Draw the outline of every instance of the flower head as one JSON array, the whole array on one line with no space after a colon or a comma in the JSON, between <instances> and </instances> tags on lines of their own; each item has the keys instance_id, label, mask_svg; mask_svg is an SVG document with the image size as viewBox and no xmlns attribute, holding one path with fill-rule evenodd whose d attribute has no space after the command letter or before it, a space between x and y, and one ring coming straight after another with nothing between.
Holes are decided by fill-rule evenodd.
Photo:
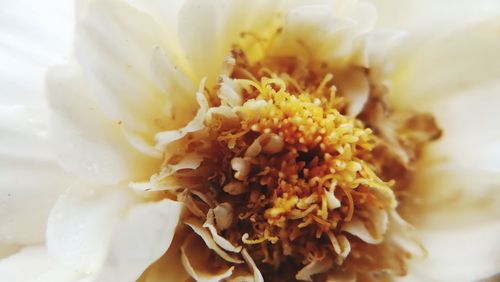
<instances>
[{"instance_id":1,"label":"flower head","mask_svg":"<svg viewBox=\"0 0 500 282\"><path fill-rule=\"evenodd\" d=\"M425 62L404 60L412 50L404 44L425 42L419 29L409 23L406 27L416 35L405 40L403 32L377 28L377 6L367 1L209 1L193 0L172 2L103 0L82 2L78 8L73 59L67 64L49 71L47 86L51 114L51 132L60 165L77 179L56 201L47 223L47 252L66 280L181 280L189 278L199 281L336 281L340 279L367 281L392 280L412 272L411 260L426 257L426 249L413 227L402 218L421 223L419 200L431 205L430 199L444 199L439 193L425 193L421 186L440 165L435 147L454 145L449 136L455 131L438 109L439 98L426 99L426 95L449 95L462 73L452 73L449 88L429 78L429 61L445 47L428 43L420 54ZM495 261L482 277L494 274ZM443 186L455 192L448 178ZM495 43L484 54L494 54ZM495 196L490 209L499 207ZM448 156L444 163L458 163ZM489 234L498 232L497 223ZM462 82L474 85L475 79Z\"/></svg>"}]
</instances>

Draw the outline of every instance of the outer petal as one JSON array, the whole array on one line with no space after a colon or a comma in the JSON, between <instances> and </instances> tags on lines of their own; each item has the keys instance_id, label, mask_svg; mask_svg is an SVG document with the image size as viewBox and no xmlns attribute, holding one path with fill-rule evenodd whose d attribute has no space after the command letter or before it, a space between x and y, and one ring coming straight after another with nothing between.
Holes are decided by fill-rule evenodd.
<instances>
[{"instance_id":1,"label":"outer petal","mask_svg":"<svg viewBox=\"0 0 500 282\"><path fill-rule=\"evenodd\" d=\"M95 276L97 281L106 281L113 280L119 277L118 281L132 281L137 279L145 269L163 254L171 243L182 205L169 199L153 203L138 203L136 198L125 186L113 187L97 187L82 183L78 183L69 189L66 194L62 196L52 211L48 226L47 237L47 244L49 252L67 267Z\"/></svg>"},{"instance_id":2,"label":"outer petal","mask_svg":"<svg viewBox=\"0 0 500 282\"><path fill-rule=\"evenodd\" d=\"M46 248L39 246L25 248L16 254L0 261L0 276L3 281L16 282L57 282L78 281L82 281L84 275L64 267L47 254Z\"/></svg>"},{"instance_id":3,"label":"outer petal","mask_svg":"<svg viewBox=\"0 0 500 282\"><path fill-rule=\"evenodd\" d=\"M177 68L169 58L153 57L153 53L167 45L168 38L159 25L148 15L121 1L112 0L90 1L77 26L75 53L77 61L81 64L90 92L94 97L100 110L116 122L121 121L125 131L149 146L154 145L153 134L158 131L177 128L192 118L196 111L194 95L195 86L188 80L182 79L183 84L178 88L179 74L175 72ZM184 98L194 103L175 103L176 107L175 111L182 114L175 116L172 112L173 104ZM169 66L158 67L157 58Z\"/></svg>"},{"instance_id":4,"label":"outer petal","mask_svg":"<svg viewBox=\"0 0 500 282\"><path fill-rule=\"evenodd\" d=\"M498 32L500 9L500 2L496 1L390 1L375 1L381 10L379 26L395 28L400 27L410 31L393 53L394 71L388 81L395 106L405 109L409 108L420 111L430 111L435 115L444 133L442 138L428 147L415 177L414 194L421 205L416 206L411 215L429 252L428 260L417 262L410 269L409 281L474 281L495 275L500 267L499 252L500 223L497 216L500 211L500 173L498 139L500 132L497 124L500 117L498 110L500 87L497 80L500 75L500 37Z\"/></svg>"},{"instance_id":5,"label":"outer petal","mask_svg":"<svg viewBox=\"0 0 500 282\"><path fill-rule=\"evenodd\" d=\"M0 104L40 105L44 99L42 92L44 80L44 73L49 66L63 61L68 52L72 41L73 17L73 1L55 0L40 1L20 0L14 1L2 1L0 8L0 100Z\"/></svg>"},{"instance_id":6,"label":"outer petal","mask_svg":"<svg viewBox=\"0 0 500 282\"><path fill-rule=\"evenodd\" d=\"M80 70L76 65L53 69L48 75L48 91L50 103L52 107L52 122L51 133L61 165L67 170L92 181L100 181L106 183L116 183L122 180L134 180L149 177L158 165L158 161L140 153L129 143L124 134L120 123L111 119L99 110L98 102L90 96Z\"/></svg>"},{"instance_id":7,"label":"outer petal","mask_svg":"<svg viewBox=\"0 0 500 282\"><path fill-rule=\"evenodd\" d=\"M266 36L268 32L274 28L278 14L275 8L281 1L267 1L219 0L214 2L195 0L187 0L179 12L178 33L180 44L184 52L185 58L191 68L192 78L197 84L203 77L207 77L207 86L211 87L216 83L225 57L228 56L233 44L241 43L242 32L250 32L259 27L259 36Z\"/></svg>"},{"instance_id":8,"label":"outer petal","mask_svg":"<svg viewBox=\"0 0 500 282\"><path fill-rule=\"evenodd\" d=\"M187 281L191 276L186 272L181 260L181 246L191 231L188 231L186 226L179 226L168 250L161 258L148 268L141 278L137 281L144 282L151 282L174 281Z\"/></svg>"},{"instance_id":9,"label":"outer petal","mask_svg":"<svg viewBox=\"0 0 500 282\"><path fill-rule=\"evenodd\" d=\"M43 94L43 78L45 70L52 64L62 61L68 50L71 40L72 3L68 1L51 0L43 2L21 1L3 1L0 7L0 141L0 218L2 223L0 227L0 243L4 248L6 244L26 244L39 243L44 240L45 226L50 209L58 196L65 188L68 182L68 177L56 163L48 145L47 112ZM10 251L2 251L1 257L17 248L11 245Z\"/></svg>"},{"instance_id":10,"label":"outer petal","mask_svg":"<svg viewBox=\"0 0 500 282\"><path fill-rule=\"evenodd\" d=\"M429 257L423 261L414 261L410 268L410 275L402 280L405 281L437 281L441 282L454 281L461 282L478 281L498 274L498 270L500 266L500 243L498 239L500 236L500 222L485 221L483 220L465 228L455 228L447 226L447 222L442 222L441 228L434 226L428 229L420 229L424 243L429 253Z\"/></svg>"},{"instance_id":11,"label":"outer petal","mask_svg":"<svg viewBox=\"0 0 500 282\"><path fill-rule=\"evenodd\" d=\"M421 231L424 242L429 251L429 259L412 267L413 272L409 279L444 281L471 281L486 278L496 274L500 268L499 252L500 222L497 215L500 211L500 152L497 141L500 134L498 127L500 98L500 85L497 80L500 75L500 37L498 33L499 20L495 18L449 29L435 38L409 38L407 42L412 44L411 50L406 46L406 60L401 56L397 62L394 74L391 78L396 106L432 112L443 129L443 138L427 147L414 184L415 193L423 205L414 209L416 227Z\"/></svg>"},{"instance_id":12,"label":"outer petal","mask_svg":"<svg viewBox=\"0 0 500 282\"><path fill-rule=\"evenodd\" d=\"M156 203L144 203L133 207L125 219L115 229L108 257L104 266L103 271L99 276L97 281L102 281L104 282L113 280L124 281L134 281L154 262L164 254L172 242L172 241L183 204L169 200L164 200Z\"/></svg>"},{"instance_id":13,"label":"outer petal","mask_svg":"<svg viewBox=\"0 0 500 282\"><path fill-rule=\"evenodd\" d=\"M413 32L434 33L438 30L448 29L454 26L466 24L493 16L497 15L500 11L500 2L493 0L478 0L474 1L462 0L442 0L438 1L428 0L408 0L404 1L392 0L371 0L377 7L379 15L379 21L378 25L382 27L409 29Z\"/></svg>"},{"instance_id":14,"label":"outer petal","mask_svg":"<svg viewBox=\"0 0 500 282\"><path fill-rule=\"evenodd\" d=\"M29 244L43 242L47 218L50 210L57 198L64 190L70 179L67 174L58 167L50 150L47 139L46 113L44 108L16 105L0 106L0 216L2 223L0 227L0 242L15 244Z\"/></svg>"},{"instance_id":15,"label":"outer petal","mask_svg":"<svg viewBox=\"0 0 500 282\"><path fill-rule=\"evenodd\" d=\"M436 100L440 100L473 88L479 85L483 85L498 81L500 74L500 39L498 31L500 23L500 10L499 16L472 24L456 27L451 30L444 31L437 30L432 37L428 36L424 38L416 36L410 36L394 51L394 71L389 80L392 88L393 98L399 106L409 106L423 110Z\"/></svg>"}]
</instances>

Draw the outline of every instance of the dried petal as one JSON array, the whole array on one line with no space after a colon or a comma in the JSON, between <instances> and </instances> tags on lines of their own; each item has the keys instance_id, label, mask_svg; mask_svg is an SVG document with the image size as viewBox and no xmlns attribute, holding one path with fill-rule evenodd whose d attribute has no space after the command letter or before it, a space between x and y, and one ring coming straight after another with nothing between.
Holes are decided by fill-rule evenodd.
<instances>
[{"instance_id":1,"label":"dried petal","mask_svg":"<svg viewBox=\"0 0 500 282\"><path fill-rule=\"evenodd\" d=\"M235 258L231 256L222 249L215 241L212 236L210 232L205 229L200 222L193 218L189 218L185 220L184 219L184 223L191 227L193 231L201 237L205 243L208 248L215 251L220 257L229 262L238 264L243 262L242 260Z\"/></svg>"},{"instance_id":2,"label":"dried petal","mask_svg":"<svg viewBox=\"0 0 500 282\"><path fill-rule=\"evenodd\" d=\"M197 281L204 282L218 282L231 276L235 267L233 266L226 268L215 268L210 262L210 252L204 245L203 241L199 239L200 238L193 234L189 236L181 247L181 260L184 267L191 277Z\"/></svg>"},{"instance_id":3,"label":"dried petal","mask_svg":"<svg viewBox=\"0 0 500 282\"><path fill-rule=\"evenodd\" d=\"M322 259L315 259L308 264L298 272L295 276L297 280L308 281L313 281L312 278L313 275L323 273L329 270L333 265L333 260L327 257L323 257Z\"/></svg>"}]
</instances>

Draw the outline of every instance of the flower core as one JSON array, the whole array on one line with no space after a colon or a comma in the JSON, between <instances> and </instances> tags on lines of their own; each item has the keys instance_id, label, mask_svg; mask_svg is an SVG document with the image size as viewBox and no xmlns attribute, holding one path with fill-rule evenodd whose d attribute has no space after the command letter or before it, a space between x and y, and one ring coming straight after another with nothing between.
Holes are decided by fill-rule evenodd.
<instances>
[{"instance_id":1,"label":"flower core","mask_svg":"<svg viewBox=\"0 0 500 282\"><path fill-rule=\"evenodd\" d=\"M372 86L368 97L359 115L349 115L349 107L355 102L338 89L335 71L325 65L313 66L296 58L286 57L269 57L251 65L241 50L235 49L226 62L227 74L222 76L219 85L214 89L200 89L197 96L200 109L192 122L172 136L172 132L165 133L166 153L162 172L154 177L157 185L168 189L186 204L185 222L207 242L214 242L217 246L208 248L215 250L214 265L226 263L239 265L242 261L237 257L242 251L253 260L266 280L277 281L324 279L329 275L343 273L363 275L386 271L405 274L405 260L412 254L402 246L390 240L392 225L409 226L397 216L398 191L404 190L411 171L411 164L417 159L420 148L427 142L439 137L440 131L432 117L424 114L413 114L401 119L398 126L389 123L387 107L383 100L383 91ZM369 82L368 71L353 68L353 72L361 72Z\"/></svg>"}]
</instances>

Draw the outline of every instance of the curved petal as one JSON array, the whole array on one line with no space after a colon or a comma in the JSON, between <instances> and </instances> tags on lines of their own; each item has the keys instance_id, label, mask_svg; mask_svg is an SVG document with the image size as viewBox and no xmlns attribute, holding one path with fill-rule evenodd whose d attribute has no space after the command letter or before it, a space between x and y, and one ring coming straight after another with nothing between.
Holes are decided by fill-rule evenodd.
<instances>
[{"instance_id":1,"label":"curved petal","mask_svg":"<svg viewBox=\"0 0 500 282\"><path fill-rule=\"evenodd\" d=\"M500 236L500 221L477 222L474 226L468 226L468 228L450 228L445 221L441 228L434 228L421 231L424 243L429 253L429 257L423 261L414 261L410 268L410 272L408 277L403 281L436 281L440 282L453 281L461 282L476 281L497 275L500 268L500 243L498 239Z\"/></svg>"},{"instance_id":2,"label":"curved petal","mask_svg":"<svg viewBox=\"0 0 500 282\"><path fill-rule=\"evenodd\" d=\"M112 239L113 231L127 211L136 201L133 194L125 187L105 187L79 182L71 186L59 199L50 214L47 229L47 244L48 252L68 267L83 272L97 274L106 259L108 250Z\"/></svg>"},{"instance_id":3,"label":"curved petal","mask_svg":"<svg viewBox=\"0 0 500 282\"><path fill-rule=\"evenodd\" d=\"M500 17L481 20L475 23L445 31L437 31L426 37L420 37L411 33L395 50L391 59L394 63L394 70L389 79L392 95L395 104L402 107L410 107L421 110L427 110L435 101L449 98L451 96L473 89L478 86L489 84L497 81L500 74L500 42L498 32L498 27L500 23Z\"/></svg>"},{"instance_id":4,"label":"curved petal","mask_svg":"<svg viewBox=\"0 0 500 282\"><path fill-rule=\"evenodd\" d=\"M178 203L170 200L148 203L139 203L137 198L124 186L100 187L80 182L71 187L59 200L50 215L47 233L48 252L69 268L94 275L97 281L107 281L120 277L119 281L129 281L136 280L146 268L162 255L168 248L172 240L182 206Z\"/></svg>"},{"instance_id":5,"label":"curved petal","mask_svg":"<svg viewBox=\"0 0 500 282\"><path fill-rule=\"evenodd\" d=\"M498 83L493 85L488 84L465 90L440 100L428 106L430 110L434 112L443 128L443 138L428 147L415 177L414 190L421 204L413 210L417 215L416 226L422 234L424 244L429 252L429 259L415 266L415 281L428 280L430 276L437 281L471 281L486 278L496 274L500 268L500 260L498 256L500 252L500 222L498 218L500 211L500 152L497 141L500 134L497 123L500 117L498 109L500 88Z\"/></svg>"},{"instance_id":6,"label":"curved petal","mask_svg":"<svg viewBox=\"0 0 500 282\"><path fill-rule=\"evenodd\" d=\"M68 176L57 164L48 145L47 109L43 94L43 83L44 73L50 65L62 61L67 54L72 38L72 3L67 1L53 0L38 2L21 0L19 1L4 1L0 6L0 124L0 217L2 221L0 228L0 243L5 244L31 244L43 242L47 218L51 207L59 195L65 188L69 180Z\"/></svg>"},{"instance_id":7,"label":"curved petal","mask_svg":"<svg viewBox=\"0 0 500 282\"><path fill-rule=\"evenodd\" d=\"M51 134L61 165L67 170L92 181L100 181L104 183L116 183L123 180L135 180L150 176L159 165L159 160L147 156L137 151L125 137L120 121L111 119L98 109L99 102L90 96L80 70L76 65L52 69L48 76L48 95L52 110L51 123Z\"/></svg>"},{"instance_id":8,"label":"curved petal","mask_svg":"<svg viewBox=\"0 0 500 282\"><path fill-rule=\"evenodd\" d=\"M90 1L77 24L77 30L75 42L75 53L76 59L82 68L90 93L97 102L97 106L103 113L116 122L120 121L127 134L132 135L134 140L142 140L143 146L150 147L154 144L153 136L155 132L176 128L189 120L196 113L194 91L190 93L190 89L196 89L189 80L185 79L172 58L168 58L160 51L168 45L168 38L152 17L122 1L110 0ZM172 114L173 107L175 112L181 113L178 117Z\"/></svg>"},{"instance_id":9,"label":"curved petal","mask_svg":"<svg viewBox=\"0 0 500 282\"><path fill-rule=\"evenodd\" d=\"M439 1L427 0L408 0L404 1L392 0L371 0L377 7L379 15L379 19L378 26L386 28L394 28L409 29L413 32L421 32L429 34L429 31L443 30L454 26L466 24L493 16L497 16L500 11L500 2L493 0L478 0L474 1L462 0L443 0Z\"/></svg>"},{"instance_id":10,"label":"curved petal","mask_svg":"<svg viewBox=\"0 0 500 282\"><path fill-rule=\"evenodd\" d=\"M103 281L103 282L115 280L122 281L135 281L144 271L148 267L165 253L172 242L182 207L181 203L166 199L161 201L153 203L145 203L137 205L130 209L127 216L118 225L113 232L112 241L106 262L101 273L96 281Z\"/></svg>"},{"instance_id":11,"label":"curved petal","mask_svg":"<svg viewBox=\"0 0 500 282\"><path fill-rule=\"evenodd\" d=\"M443 164L473 170L482 170L486 172L497 172L500 176L500 149L497 141L500 136L500 129L497 124L500 117L498 109L500 102L500 82L492 84L486 83L479 83L474 87L458 92L451 96L429 103L428 110L434 113L439 125L443 127L443 135L441 139L429 147L427 154L429 163L441 159Z\"/></svg>"},{"instance_id":12,"label":"curved petal","mask_svg":"<svg viewBox=\"0 0 500 282\"><path fill-rule=\"evenodd\" d=\"M54 64L62 62L68 54L72 40L73 22L73 1L55 0L40 1L20 0L18 1L2 1L0 8L0 16L1 20L0 29L0 63L0 104L41 105L44 99L43 93L44 74L48 67Z\"/></svg>"},{"instance_id":13,"label":"curved petal","mask_svg":"<svg viewBox=\"0 0 500 282\"><path fill-rule=\"evenodd\" d=\"M194 280L201 282L213 282L222 281L231 276L235 267L233 266L225 266L213 267L210 263L211 259L209 249L205 248L205 242L200 238L194 234L191 234L185 241L181 248L181 257L184 268L191 276Z\"/></svg>"},{"instance_id":14,"label":"curved petal","mask_svg":"<svg viewBox=\"0 0 500 282\"><path fill-rule=\"evenodd\" d=\"M306 1L294 7L287 12L283 30L282 42L277 44L277 50L273 51L281 55L292 55L312 58L320 62L325 62L338 69L350 63L364 66L367 64L366 57L362 52L366 34L374 26L376 19L376 11L372 3L352 1L333 1L319 5L312 5Z\"/></svg>"},{"instance_id":15,"label":"curved petal","mask_svg":"<svg viewBox=\"0 0 500 282\"><path fill-rule=\"evenodd\" d=\"M187 281L191 276L185 271L181 261L181 253L180 249L187 236L188 236L187 227L182 226L178 226L178 228L171 244L167 252L157 261L146 270L138 281L139 282L151 282L174 281Z\"/></svg>"},{"instance_id":16,"label":"curved petal","mask_svg":"<svg viewBox=\"0 0 500 282\"><path fill-rule=\"evenodd\" d=\"M51 257L48 254L46 248L39 246L34 246L25 248L10 257L0 260L0 276L4 281L19 282L57 282L78 281L82 281L85 275L64 267Z\"/></svg>"},{"instance_id":17,"label":"curved petal","mask_svg":"<svg viewBox=\"0 0 500 282\"><path fill-rule=\"evenodd\" d=\"M0 217L2 221L0 228L0 242L12 244L31 244L44 242L45 227L50 210L58 197L72 180L57 164L49 146L47 125L46 108L42 106L6 105L0 105Z\"/></svg>"},{"instance_id":18,"label":"curved petal","mask_svg":"<svg viewBox=\"0 0 500 282\"><path fill-rule=\"evenodd\" d=\"M179 42L184 52L185 58L191 67L192 79L195 83L199 83L203 78L207 76L207 87L215 86L224 61L224 57L228 56L233 45L242 41L242 33L251 31L259 27L259 36L263 36L275 27L273 23L278 15L275 8L281 1L267 1L221 0L214 2L195 0L186 0L179 13L178 32Z\"/></svg>"}]
</instances>

